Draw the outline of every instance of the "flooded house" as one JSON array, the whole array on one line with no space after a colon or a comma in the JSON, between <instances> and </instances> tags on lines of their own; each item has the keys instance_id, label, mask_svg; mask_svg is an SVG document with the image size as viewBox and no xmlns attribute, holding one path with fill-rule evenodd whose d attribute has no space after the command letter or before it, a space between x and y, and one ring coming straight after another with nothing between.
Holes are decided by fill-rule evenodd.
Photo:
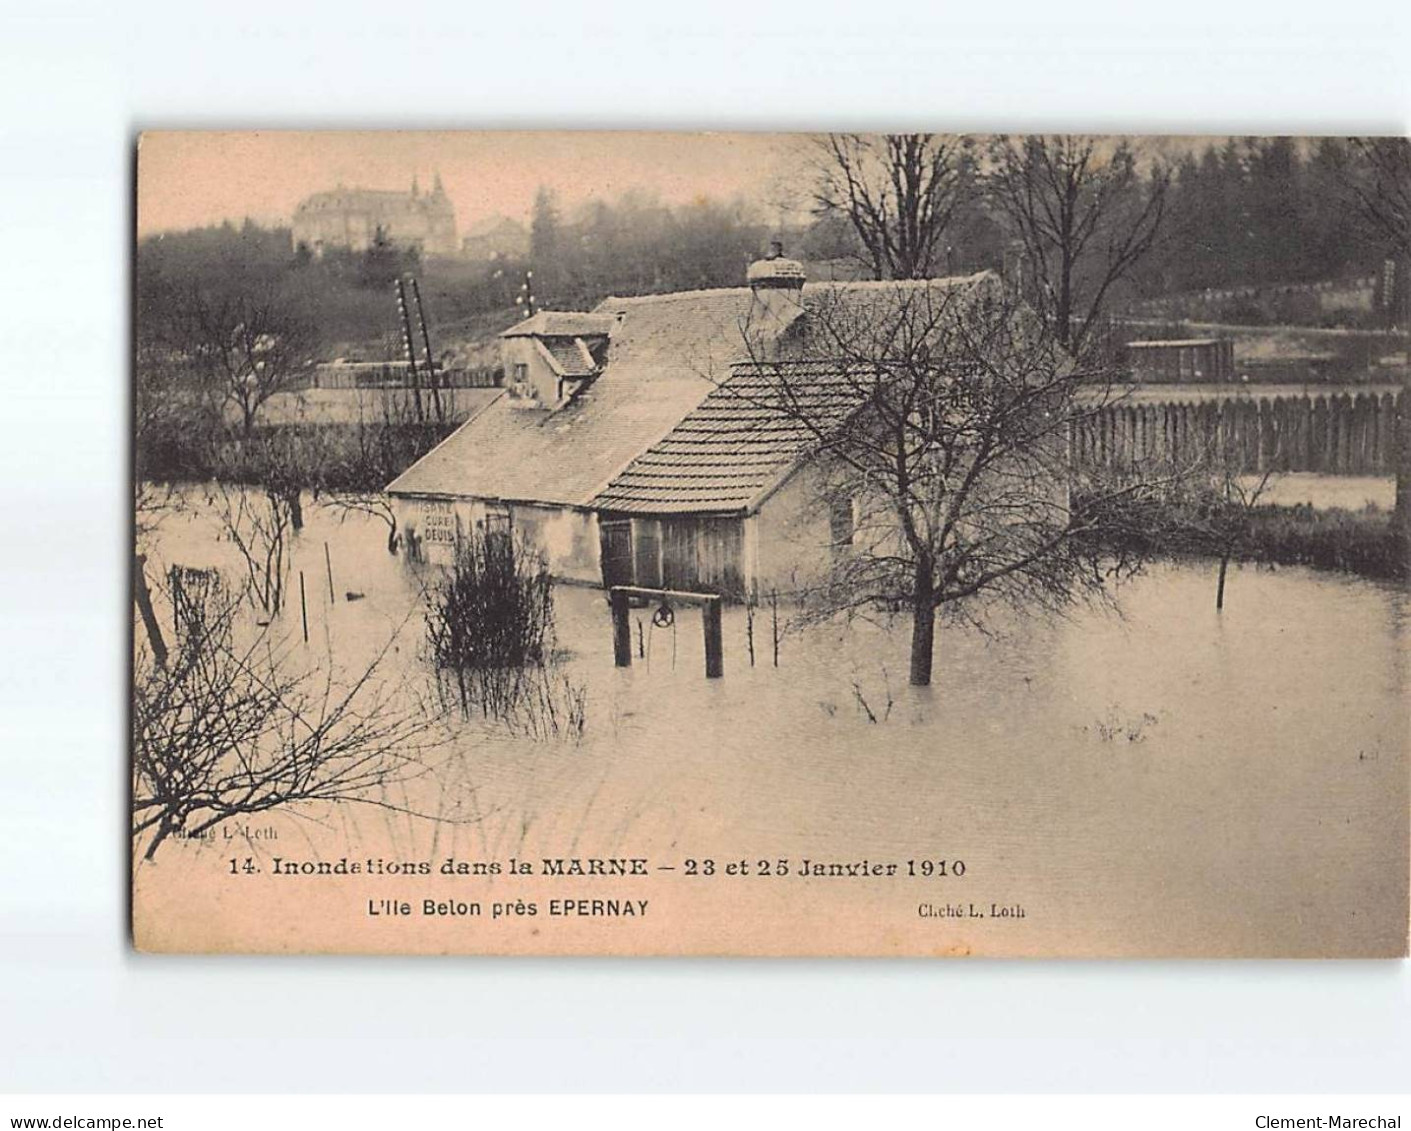
<instances>
[{"instance_id":1,"label":"flooded house","mask_svg":"<svg viewBox=\"0 0 1411 1131\"><path fill-rule=\"evenodd\" d=\"M428 560L449 560L460 531L511 531L541 549L557 577L584 583L719 592L736 598L774 588L786 592L851 540L846 505L821 503L809 469L817 438L803 423L768 407L758 394L768 380L767 366L822 364L787 359L820 303L843 297L868 302L901 289L975 284L993 275L898 283L853 282L809 284L800 263L775 253L749 266L744 286L605 300L590 312L541 311L500 335L506 387L493 402L395 480L388 488L409 543ZM828 383L825 364L808 384Z\"/></svg>"}]
</instances>

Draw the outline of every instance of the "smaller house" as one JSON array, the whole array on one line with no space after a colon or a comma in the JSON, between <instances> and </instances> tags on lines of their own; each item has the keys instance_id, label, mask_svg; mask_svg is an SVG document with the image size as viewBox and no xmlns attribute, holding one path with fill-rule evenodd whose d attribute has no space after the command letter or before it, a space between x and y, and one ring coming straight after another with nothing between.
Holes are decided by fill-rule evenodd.
<instances>
[{"instance_id":1,"label":"smaller house","mask_svg":"<svg viewBox=\"0 0 1411 1131\"><path fill-rule=\"evenodd\" d=\"M530 248L530 233L523 223L501 215L497 215L471 225L462 239L462 254L466 259L477 262L497 262L503 260L521 260L528 256Z\"/></svg>"},{"instance_id":2,"label":"smaller house","mask_svg":"<svg viewBox=\"0 0 1411 1131\"><path fill-rule=\"evenodd\" d=\"M527 406L554 409L562 407L601 373L605 365L610 334L616 320L610 315L568 312L541 311L501 334L505 382L512 398Z\"/></svg>"},{"instance_id":3,"label":"smaller house","mask_svg":"<svg viewBox=\"0 0 1411 1131\"><path fill-rule=\"evenodd\" d=\"M1157 340L1132 341L1126 344L1125 351L1132 378L1143 383L1224 383L1236 380L1233 343L1231 339L1206 338L1202 339Z\"/></svg>"}]
</instances>

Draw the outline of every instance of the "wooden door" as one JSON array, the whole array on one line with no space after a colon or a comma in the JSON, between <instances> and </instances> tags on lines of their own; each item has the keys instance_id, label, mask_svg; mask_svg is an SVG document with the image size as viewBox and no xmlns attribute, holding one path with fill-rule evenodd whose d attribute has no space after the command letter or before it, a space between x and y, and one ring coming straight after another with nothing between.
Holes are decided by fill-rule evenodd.
<instances>
[{"instance_id":1,"label":"wooden door","mask_svg":"<svg viewBox=\"0 0 1411 1131\"><path fill-rule=\"evenodd\" d=\"M633 570L633 554L631 524L627 519L613 520L599 519L601 565L604 585L607 589L617 585L630 585L634 583Z\"/></svg>"}]
</instances>

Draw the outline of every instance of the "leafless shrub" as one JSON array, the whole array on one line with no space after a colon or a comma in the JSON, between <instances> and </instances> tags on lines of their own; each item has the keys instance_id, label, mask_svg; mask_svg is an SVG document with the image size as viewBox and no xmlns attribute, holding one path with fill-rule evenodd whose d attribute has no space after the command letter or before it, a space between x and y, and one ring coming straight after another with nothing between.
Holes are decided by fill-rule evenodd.
<instances>
[{"instance_id":1,"label":"leafless shrub","mask_svg":"<svg viewBox=\"0 0 1411 1131\"><path fill-rule=\"evenodd\" d=\"M585 733L587 717L587 688L573 682L569 675L554 663L545 666L531 666L521 670L516 687L501 721L512 731L538 741L567 740L575 743L581 741Z\"/></svg>"},{"instance_id":2,"label":"leafless shrub","mask_svg":"<svg viewBox=\"0 0 1411 1131\"><path fill-rule=\"evenodd\" d=\"M852 685L855 700L860 710L872 725L889 719L895 705L895 700L885 666L882 670L883 692L886 700L875 710L869 702L859 681L854 678Z\"/></svg>"},{"instance_id":3,"label":"leafless shrub","mask_svg":"<svg viewBox=\"0 0 1411 1131\"><path fill-rule=\"evenodd\" d=\"M228 819L320 802L361 803L401 812L412 811L391 799L388 791L431 772L427 759L444 741L440 712L403 683L382 678L382 668L396 633L369 664L344 681L308 669L265 629L242 640L238 599L211 587L202 616L194 618L165 666L156 664L142 647L134 660L132 825L133 848L149 861L171 836L198 836Z\"/></svg>"},{"instance_id":4,"label":"leafless shrub","mask_svg":"<svg viewBox=\"0 0 1411 1131\"><path fill-rule=\"evenodd\" d=\"M479 529L459 537L454 563L443 581L428 590L426 617L429 651L444 697L453 698L465 715L475 710L517 732L539 739L558 737L581 738L585 721L586 693L563 673L553 658L554 632L553 583L544 555L513 535Z\"/></svg>"}]
</instances>

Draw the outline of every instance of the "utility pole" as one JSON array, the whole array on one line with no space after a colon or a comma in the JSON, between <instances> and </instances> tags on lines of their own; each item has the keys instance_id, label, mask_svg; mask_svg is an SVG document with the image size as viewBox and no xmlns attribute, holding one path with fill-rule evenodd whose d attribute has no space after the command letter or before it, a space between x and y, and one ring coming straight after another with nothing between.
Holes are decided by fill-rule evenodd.
<instances>
[{"instance_id":1,"label":"utility pole","mask_svg":"<svg viewBox=\"0 0 1411 1131\"><path fill-rule=\"evenodd\" d=\"M404 339L414 393L415 410L418 423L424 422L424 416L414 340L411 324L404 279L399 276L395 285L399 312L402 324Z\"/></svg>"},{"instance_id":2,"label":"utility pole","mask_svg":"<svg viewBox=\"0 0 1411 1131\"><path fill-rule=\"evenodd\" d=\"M444 423L444 412L439 391L439 384L424 309L417 279L413 276L410 280L423 342L426 368L435 412L438 423Z\"/></svg>"},{"instance_id":3,"label":"utility pole","mask_svg":"<svg viewBox=\"0 0 1411 1131\"><path fill-rule=\"evenodd\" d=\"M523 307L526 318L531 317L536 313L535 297L532 288L533 270L526 270L523 283L515 300L516 304Z\"/></svg>"}]
</instances>

